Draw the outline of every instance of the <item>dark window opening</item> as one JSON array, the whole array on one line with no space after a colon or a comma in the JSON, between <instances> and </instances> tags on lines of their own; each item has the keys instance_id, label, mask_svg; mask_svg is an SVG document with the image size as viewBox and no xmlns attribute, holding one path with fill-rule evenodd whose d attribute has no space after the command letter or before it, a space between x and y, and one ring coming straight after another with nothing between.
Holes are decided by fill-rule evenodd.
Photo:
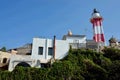
<instances>
[{"instance_id":1,"label":"dark window opening","mask_svg":"<svg viewBox=\"0 0 120 80\"><path fill-rule=\"evenodd\" d=\"M38 55L43 55L43 47L39 47L38 50Z\"/></svg>"},{"instance_id":2,"label":"dark window opening","mask_svg":"<svg viewBox=\"0 0 120 80\"><path fill-rule=\"evenodd\" d=\"M50 47L48 49L48 55L53 55L53 49L54 48Z\"/></svg>"},{"instance_id":3,"label":"dark window opening","mask_svg":"<svg viewBox=\"0 0 120 80\"><path fill-rule=\"evenodd\" d=\"M7 63L7 58L4 58L3 61L3 63Z\"/></svg>"},{"instance_id":4,"label":"dark window opening","mask_svg":"<svg viewBox=\"0 0 120 80\"><path fill-rule=\"evenodd\" d=\"M41 68L49 68L50 66L50 64L46 63L41 63Z\"/></svg>"},{"instance_id":5,"label":"dark window opening","mask_svg":"<svg viewBox=\"0 0 120 80\"><path fill-rule=\"evenodd\" d=\"M26 53L26 55L31 55L31 53Z\"/></svg>"}]
</instances>

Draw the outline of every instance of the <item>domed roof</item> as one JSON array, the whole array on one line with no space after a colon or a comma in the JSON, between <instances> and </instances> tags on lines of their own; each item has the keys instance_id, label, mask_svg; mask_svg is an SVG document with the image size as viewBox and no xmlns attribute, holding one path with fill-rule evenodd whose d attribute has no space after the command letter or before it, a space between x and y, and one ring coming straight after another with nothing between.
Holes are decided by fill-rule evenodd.
<instances>
[{"instance_id":1,"label":"domed roof","mask_svg":"<svg viewBox=\"0 0 120 80\"><path fill-rule=\"evenodd\" d=\"M98 11L95 9L94 8L92 15L93 18L101 17L99 11Z\"/></svg>"},{"instance_id":2,"label":"domed roof","mask_svg":"<svg viewBox=\"0 0 120 80\"><path fill-rule=\"evenodd\" d=\"M111 43L116 43L117 41L117 39L112 36L109 41Z\"/></svg>"},{"instance_id":3,"label":"domed roof","mask_svg":"<svg viewBox=\"0 0 120 80\"><path fill-rule=\"evenodd\" d=\"M68 31L68 36L71 36L72 34L71 30Z\"/></svg>"},{"instance_id":4,"label":"domed roof","mask_svg":"<svg viewBox=\"0 0 120 80\"><path fill-rule=\"evenodd\" d=\"M100 12L95 9L97 8L94 8L93 13L98 13Z\"/></svg>"}]
</instances>

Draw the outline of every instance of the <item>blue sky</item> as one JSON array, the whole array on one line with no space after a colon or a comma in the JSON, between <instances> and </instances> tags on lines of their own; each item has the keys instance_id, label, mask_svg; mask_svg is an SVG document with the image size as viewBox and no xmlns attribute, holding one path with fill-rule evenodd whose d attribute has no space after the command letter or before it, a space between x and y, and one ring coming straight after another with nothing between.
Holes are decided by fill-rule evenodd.
<instances>
[{"instance_id":1,"label":"blue sky","mask_svg":"<svg viewBox=\"0 0 120 80\"><path fill-rule=\"evenodd\" d=\"M13 48L21 46L27 43L31 43L33 38L36 37L38 37L53 38L54 35L58 36L57 37L57 39L61 39L64 34L67 34L67 31L70 29L73 33L74 34L78 34L83 35L81 34L87 35L87 39L92 39L93 34L92 31L92 25L89 20L90 20L91 14L94 8L98 9L101 14L103 17L104 18L103 25L106 41L107 43L108 41L108 40L112 35L118 39L120 39L120 19L120 4L119 6L120 0L0 0L0 47L6 46L9 50L9 48Z\"/></svg>"}]
</instances>

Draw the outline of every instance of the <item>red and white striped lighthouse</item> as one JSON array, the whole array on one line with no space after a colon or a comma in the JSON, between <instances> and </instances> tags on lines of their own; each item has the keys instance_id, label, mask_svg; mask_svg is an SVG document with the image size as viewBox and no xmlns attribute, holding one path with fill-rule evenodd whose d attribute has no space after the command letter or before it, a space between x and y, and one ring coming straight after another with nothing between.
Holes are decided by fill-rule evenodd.
<instances>
[{"instance_id":1,"label":"red and white striped lighthouse","mask_svg":"<svg viewBox=\"0 0 120 80\"><path fill-rule=\"evenodd\" d=\"M103 19L99 12L95 9L94 8L92 15L92 17L90 21L93 25L93 34L94 32L93 40L94 40L99 43L103 43L103 45L105 45L105 41L103 29L102 23Z\"/></svg>"}]
</instances>

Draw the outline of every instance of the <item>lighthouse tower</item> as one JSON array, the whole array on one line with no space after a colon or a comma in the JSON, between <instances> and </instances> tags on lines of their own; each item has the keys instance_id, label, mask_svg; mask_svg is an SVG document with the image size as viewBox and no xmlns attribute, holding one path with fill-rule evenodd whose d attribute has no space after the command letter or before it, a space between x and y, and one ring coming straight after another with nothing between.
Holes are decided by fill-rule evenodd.
<instances>
[{"instance_id":1,"label":"lighthouse tower","mask_svg":"<svg viewBox=\"0 0 120 80\"><path fill-rule=\"evenodd\" d=\"M99 12L95 9L94 8L91 19L90 20L90 21L93 25L93 40L98 43L100 44L98 45L105 46L105 41L103 29L102 23L103 19Z\"/></svg>"}]
</instances>

